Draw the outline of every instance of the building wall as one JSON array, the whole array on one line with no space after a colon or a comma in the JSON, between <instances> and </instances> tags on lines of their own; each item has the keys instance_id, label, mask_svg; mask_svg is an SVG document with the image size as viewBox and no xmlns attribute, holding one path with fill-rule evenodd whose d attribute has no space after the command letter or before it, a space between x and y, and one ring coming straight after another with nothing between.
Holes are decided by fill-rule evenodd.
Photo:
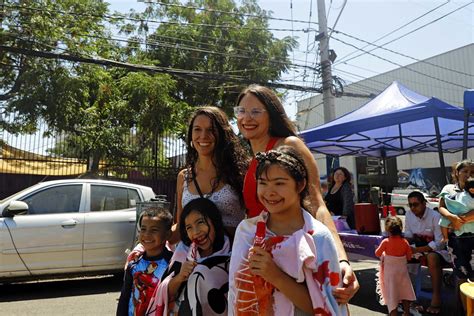
<instances>
[{"instance_id":1,"label":"building wall","mask_svg":"<svg viewBox=\"0 0 474 316\"><path fill-rule=\"evenodd\" d=\"M377 95L394 81L398 81L412 90L428 97L434 96L452 105L463 107L463 95L465 90L474 88L474 43L448 52L369 78L347 85L344 91L352 93ZM297 125L300 131L324 124L324 114L322 102L322 94L297 102ZM440 167L438 153L422 153L397 157L397 169L429 168ZM335 99L335 115L339 117L360 107L370 100L369 98L343 96ZM357 180L354 157L342 157L339 164L348 168ZM444 154L446 167L461 159L461 152L453 154ZM326 165L324 155L315 154L321 175L325 175ZM467 157L474 157L474 149L470 149ZM452 69L456 71L447 70L441 67ZM430 64L440 65L436 68ZM445 81L438 80L431 77L438 78Z\"/></svg>"}]
</instances>

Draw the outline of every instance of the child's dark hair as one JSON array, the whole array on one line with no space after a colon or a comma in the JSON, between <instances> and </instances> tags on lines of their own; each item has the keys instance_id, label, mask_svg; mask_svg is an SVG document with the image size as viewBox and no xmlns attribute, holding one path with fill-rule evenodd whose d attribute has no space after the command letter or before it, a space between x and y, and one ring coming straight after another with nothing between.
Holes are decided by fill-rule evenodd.
<instances>
[{"instance_id":1,"label":"child's dark hair","mask_svg":"<svg viewBox=\"0 0 474 316\"><path fill-rule=\"evenodd\" d=\"M465 184L465 188L464 188L466 192L467 192L473 197L474 197L472 193L471 194L470 189L474 189L474 177L470 177L466 180Z\"/></svg>"},{"instance_id":2,"label":"child's dark hair","mask_svg":"<svg viewBox=\"0 0 474 316\"><path fill-rule=\"evenodd\" d=\"M266 172L271 165L277 164L287 171L297 184L301 184L303 181L307 181L305 186L300 194L300 204L307 209L309 207L305 206L305 199L308 195L308 173L304 163L304 161L300 154L294 149L288 146L282 146L275 150L271 150L266 152L260 152L255 155L258 162L256 173L256 179L258 180L264 172Z\"/></svg>"},{"instance_id":3,"label":"child's dark hair","mask_svg":"<svg viewBox=\"0 0 474 316\"><path fill-rule=\"evenodd\" d=\"M213 243L213 252L221 250L224 244L224 235L226 234L224 226L220 212L216 205L211 201L205 198L199 198L192 200L184 206L183 210L180 217L179 228L181 239L184 244L188 246L192 243L188 236L186 230L185 219L191 212L196 211L200 213L205 219L207 223L211 222L213 224L215 232L215 239Z\"/></svg>"},{"instance_id":4,"label":"child's dark hair","mask_svg":"<svg viewBox=\"0 0 474 316\"><path fill-rule=\"evenodd\" d=\"M141 227L142 219L144 216L151 217L149 218L157 217L159 221L163 224L166 229L167 230L171 230L171 229L173 222L173 217L172 215L166 208L154 206L150 206L152 207L147 207L141 212L138 223L138 227Z\"/></svg>"},{"instance_id":5,"label":"child's dark hair","mask_svg":"<svg viewBox=\"0 0 474 316\"><path fill-rule=\"evenodd\" d=\"M391 234L389 235L397 236L401 236L402 234L403 228L403 224L400 218L395 216L389 216L385 221L385 229Z\"/></svg>"}]
</instances>

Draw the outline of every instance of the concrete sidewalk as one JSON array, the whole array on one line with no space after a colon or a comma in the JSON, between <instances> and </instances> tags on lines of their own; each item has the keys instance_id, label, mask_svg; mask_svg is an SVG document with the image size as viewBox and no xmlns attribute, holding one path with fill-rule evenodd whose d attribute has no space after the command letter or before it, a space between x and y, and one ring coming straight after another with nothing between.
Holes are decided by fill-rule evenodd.
<instances>
[{"instance_id":1,"label":"concrete sidewalk","mask_svg":"<svg viewBox=\"0 0 474 316\"><path fill-rule=\"evenodd\" d=\"M356 273L358 279L361 286L358 292L350 302L349 307L352 316L359 316L387 315L387 307L379 304L375 290L375 276L377 271L378 261L372 258L362 256L349 253L351 264ZM449 287L444 284L442 289L444 297L442 311L439 315L443 316L464 315L460 312L455 312L454 287ZM428 279L423 285L424 289L430 287L430 283ZM421 302L423 306L429 306L430 301L422 300Z\"/></svg>"}]
</instances>

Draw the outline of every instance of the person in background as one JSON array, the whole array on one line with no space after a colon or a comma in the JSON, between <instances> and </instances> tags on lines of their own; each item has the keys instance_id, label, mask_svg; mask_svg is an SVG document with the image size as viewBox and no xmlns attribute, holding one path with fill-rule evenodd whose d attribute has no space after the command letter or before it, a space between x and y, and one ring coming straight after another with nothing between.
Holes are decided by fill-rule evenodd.
<instances>
[{"instance_id":1,"label":"person in background","mask_svg":"<svg viewBox=\"0 0 474 316\"><path fill-rule=\"evenodd\" d=\"M452 229L457 230L463 225L465 221L465 217L461 217L448 211L445 204L444 199L445 196L453 196L458 193L461 193L464 189L465 184L466 180L470 177L474 177L474 163L470 160L464 160L455 164L453 171L453 184L449 184L444 186L440 194L439 209L439 213L447 219L451 224Z\"/></svg>"},{"instance_id":2,"label":"person in background","mask_svg":"<svg viewBox=\"0 0 474 316\"><path fill-rule=\"evenodd\" d=\"M334 215L341 216L345 217L349 226L353 229L355 228L354 209L354 194L351 187L351 174L346 168L342 167L337 167L333 172L333 181L330 185L328 192L325 198L325 200L328 210Z\"/></svg>"},{"instance_id":3,"label":"person in background","mask_svg":"<svg viewBox=\"0 0 474 316\"><path fill-rule=\"evenodd\" d=\"M179 226L181 241L176 248L168 268L163 276L162 281L156 291L148 310L148 314L157 316L168 315L180 315L184 316L193 315L227 315L227 296L229 277L228 270L230 259L230 240L225 231L220 211L213 202L205 198L197 198L185 205L182 211Z\"/></svg>"},{"instance_id":4,"label":"person in background","mask_svg":"<svg viewBox=\"0 0 474 316\"><path fill-rule=\"evenodd\" d=\"M259 152L263 152L283 146L289 146L295 149L303 158L308 171L308 187L311 207L308 211L329 228L335 241L339 256L341 269L343 273L343 287L336 289L335 295L339 303L347 303L355 294L359 288L359 284L352 269L332 218L327 209L321 194L320 187L319 171L314 157L301 139L297 137L296 129L286 113L280 100L273 90L259 85L252 85L242 90L237 99L237 106L233 109L241 135L249 142L254 156ZM243 194L248 218L258 216L264 208L257 198L257 185L256 174L257 160L253 158L245 176Z\"/></svg>"},{"instance_id":5,"label":"person in background","mask_svg":"<svg viewBox=\"0 0 474 316\"><path fill-rule=\"evenodd\" d=\"M407 240L402 237L403 225L401 219L397 217L391 216L385 220L385 231L389 232L389 237L383 240L379 246L375 251L375 255L381 259L377 283L377 292L380 296L380 304L387 305L390 316L398 316L397 307L401 300L403 306L404 316L410 316L410 302L416 300L416 298L408 271L407 266L407 261L411 259L412 255L412 250Z\"/></svg>"},{"instance_id":6,"label":"person in background","mask_svg":"<svg viewBox=\"0 0 474 316\"><path fill-rule=\"evenodd\" d=\"M324 182L321 182L321 192L324 199L326 195L327 195L328 191L328 184L325 180Z\"/></svg>"},{"instance_id":7,"label":"person in background","mask_svg":"<svg viewBox=\"0 0 474 316\"><path fill-rule=\"evenodd\" d=\"M171 235L171 227L173 222L173 218L170 212L166 209L155 207L151 207L144 210L141 214L138 224L140 228L139 236L139 240L144 250L141 254L128 262L124 277L124 280L117 309L117 315L141 316L145 314L156 288L159 284L161 279L169 264L172 254L165 246L167 240Z\"/></svg>"},{"instance_id":8,"label":"person in background","mask_svg":"<svg viewBox=\"0 0 474 316\"><path fill-rule=\"evenodd\" d=\"M474 233L474 222L468 222L464 216L469 214L470 210L474 210L474 177L471 177L466 180L463 191L459 192L454 195L450 196L444 194L443 197L446 208L450 213L460 216L464 223L459 229L454 230L449 228L451 222L446 217L442 216L440 224L444 242L448 242L450 230L454 232L456 236L460 236L466 234L466 238L470 233ZM465 249L467 254L473 251ZM470 264L465 268L471 269ZM455 258L460 259L457 254ZM471 246L474 246L473 242ZM468 261L470 261L470 257Z\"/></svg>"},{"instance_id":9,"label":"person in background","mask_svg":"<svg viewBox=\"0 0 474 316\"><path fill-rule=\"evenodd\" d=\"M257 195L266 209L259 216L245 220L238 226L232 252L229 274L230 278L229 285L229 315L348 315L347 305L339 305L334 296L334 290L343 284L335 244L328 228L314 218L305 208L308 204L305 198L308 194L308 173L302 158L292 147L284 146L274 150L256 153L258 164L256 173L258 181Z\"/></svg>"},{"instance_id":10,"label":"person in background","mask_svg":"<svg viewBox=\"0 0 474 316\"><path fill-rule=\"evenodd\" d=\"M420 305L415 308L422 313L424 311L431 314L439 314L441 309L441 294L442 266L449 262L449 255L445 247L445 243L442 242L443 238L439 222L441 217L439 213L427 207L425 198L422 192L418 191L413 191L408 196L408 203L410 211L406 213L405 222L405 237L410 243L412 247L413 256L423 264L428 266L429 272L431 278L433 293L430 305L426 309Z\"/></svg>"},{"instance_id":11,"label":"person in background","mask_svg":"<svg viewBox=\"0 0 474 316\"><path fill-rule=\"evenodd\" d=\"M245 216L245 210L242 197L243 178L248 165L245 151L241 144L239 139L232 129L224 112L216 107L207 106L197 108L190 119L186 140L187 145L186 168L179 173L177 179L177 201L176 224L173 228L173 235L171 243L179 242L179 221L183 207L191 200L201 197L208 198L216 204L222 216L224 224L232 239L237 226Z\"/></svg>"},{"instance_id":12,"label":"person in background","mask_svg":"<svg viewBox=\"0 0 474 316\"><path fill-rule=\"evenodd\" d=\"M474 232L469 230L474 221L474 209L470 208L470 210L463 215L451 213L445 206L450 202L446 199L451 199L458 200L465 189L468 179L474 177L474 163L470 160L464 160L457 163L453 169L453 176L454 184L449 184L445 186L440 194L439 213L443 216L445 220L450 222L451 231L448 234L448 249L450 253L453 264L453 269L457 277L458 283L456 287L457 297L463 302L457 306L465 305L465 299L461 294L459 290L459 285L469 279L474 277L470 262L472 258L472 252L471 250L474 246Z\"/></svg>"}]
</instances>

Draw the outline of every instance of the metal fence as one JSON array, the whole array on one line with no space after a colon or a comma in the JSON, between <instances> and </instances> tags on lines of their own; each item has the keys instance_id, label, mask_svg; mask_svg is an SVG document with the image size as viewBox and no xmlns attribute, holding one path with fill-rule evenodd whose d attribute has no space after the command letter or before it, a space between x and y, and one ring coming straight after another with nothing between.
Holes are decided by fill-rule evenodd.
<instances>
[{"instance_id":1,"label":"metal fence","mask_svg":"<svg viewBox=\"0 0 474 316\"><path fill-rule=\"evenodd\" d=\"M5 131L0 131L0 198L3 198L25 188L42 181L57 179L84 177L90 177L91 158L86 157L79 152L72 151L68 148L61 148L66 143L67 135L56 135L52 137L44 137L46 127L43 123L35 134L29 134L13 135ZM92 176L111 180L124 181L153 187L155 193L166 195L168 200L174 202L177 172L184 166L185 158L185 144L178 136L170 133L160 135L156 135L145 143L136 137L131 129L130 135L125 136L122 141L130 147L137 147L140 141L140 150L134 156L103 155L98 163L98 172Z\"/></svg>"}]
</instances>

